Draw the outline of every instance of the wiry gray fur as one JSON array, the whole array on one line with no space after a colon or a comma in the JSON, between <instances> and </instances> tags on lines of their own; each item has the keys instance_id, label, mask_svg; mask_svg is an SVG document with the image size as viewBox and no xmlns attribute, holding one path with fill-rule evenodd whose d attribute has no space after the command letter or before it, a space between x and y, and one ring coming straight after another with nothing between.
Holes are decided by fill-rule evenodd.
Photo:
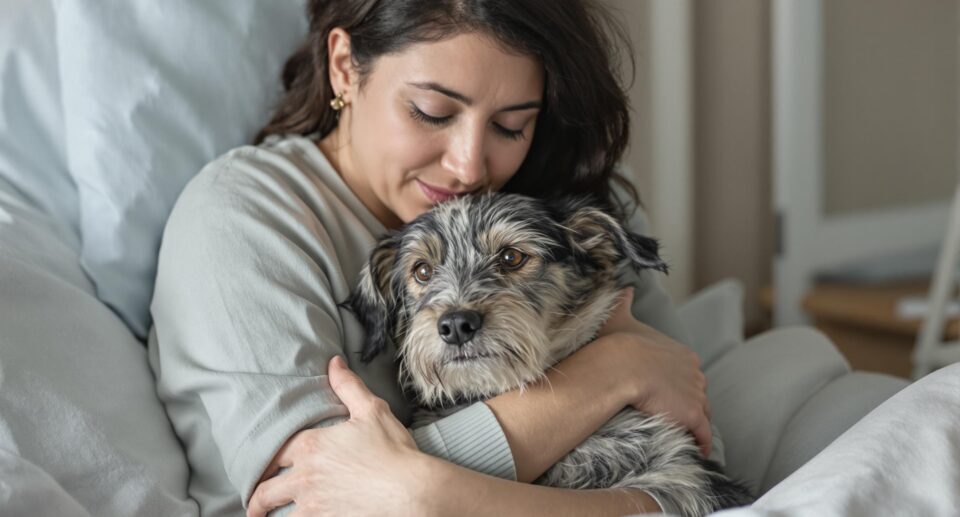
<instances>
[{"instance_id":1,"label":"wiry gray fur","mask_svg":"<svg viewBox=\"0 0 960 517\"><path fill-rule=\"evenodd\" d=\"M401 384L422 405L414 425L422 425L470 403L523 387L541 378L547 369L592 340L613 308L622 285L619 273L625 268L666 270L655 240L626 231L620 223L588 198L573 197L549 203L517 195L490 194L460 198L441 205L379 242L362 274L359 288L347 303L364 324L368 334L362 358L367 361L393 344L399 352ZM669 510L684 515L701 515L723 508L750 503L748 491L724 475L715 463L703 459L687 431L660 418L626 408L539 478L537 484L580 489L614 488L637 489L648 492ZM451 345L440 338L440 317L463 309L481 314L483 326L466 342ZM528 257L518 269L509 269L501 259L505 250L519 250ZM427 282L417 282L414 270L426 262L434 272Z\"/></svg>"}]
</instances>

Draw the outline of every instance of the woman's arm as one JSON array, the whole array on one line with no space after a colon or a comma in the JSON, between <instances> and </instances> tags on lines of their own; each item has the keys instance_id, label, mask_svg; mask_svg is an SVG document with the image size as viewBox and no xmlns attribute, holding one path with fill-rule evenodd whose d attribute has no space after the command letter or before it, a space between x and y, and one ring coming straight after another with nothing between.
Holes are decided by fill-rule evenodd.
<instances>
[{"instance_id":1,"label":"woman's arm","mask_svg":"<svg viewBox=\"0 0 960 517\"><path fill-rule=\"evenodd\" d=\"M514 482L481 474L427 455L422 455L412 462L421 474L417 479L422 479L413 508L422 509L418 514L427 515L465 515L581 516L600 515L621 516L631 514L660 512L661 508L652 497L642 491L625 489L589 490L562 489Z\"/></svg>"},{"instance_id":2,"label":"woman's arm","mask_svg":"<svg viewBox=\"0 0 960 517\"><path fill-rule=\"evenodd\" d=\"M524 484L485 475L419 452L408 432L390 411L389 406L370 392L358 376L346 368L342 360L336 358L330 363L329 376L332 389L350 411L350 419L344 423L324 428L301 431L292 437L278 453L268 470L268 477L284 467L290 470L260 483L250 500L247 516L262 516L272 509L294 502L298 512L309 515L369 514L460 515L614 515L660 510L651 496L639 491L613 490L568 490Z\"/></svg>"},{"instance_id":3,"label":"woman's arm","mask_svg":"<svg viewBox=\"0 0 960 517\"><path fill-rule=\"evenodd\" d=\"M546 378L521 392L515 390L485 401L499 420L513 453L518 481L531 482L587 438L624 407L631 405L649 412L664 413L694 432L701 444L710 444L710 428L706 413L705 379L699 369L699 360L693 352L647 326L643 334L632 332L616 332L595 341L558 364L548 372Z\"/></svg>"},{"instance_id":4,"label":"woman's arm","mask_svg":"<svg viewBox=\"0 0 960 517\"><path fill-rule=\"evenodd\" d=\"M599 348L605 348L602 343L591 345L561 362L548 372L545 379L527 387L524 391L514 390L497 396L486 401L500 423L512 451L518 481L529 483L533 481L627 405L632 394L630 386L605 364L607 359Z\"/></svg>"},{"instance_id":5,"label":"woman's arm","mask_svg":"<svg viewBox=\"0 0 960 517\"><path fill-rule=\"evenodd\" d=\"M513 452L518 481L527 482L533 481L627 405L650 412L665 413L693 432L705 455L709 455L711 440L705 378L699 368L699 359L694 352L661 333L635 320L630 311L634 289L628 288L623 293L620 303L600 333L600 338L559 363L548 372L545 379L522 391L514 390L485 401L497 417Z\"/></svg>"},{"instance_id":6,"label":"woman's arm","mask_svg":"<svg viewBox=\"0 0 960 517\"><path fill-rule=\"evenodd\" d=\"M285 443L267 469L249 503L249 515L262 515L268 510L296 500L298 507L309 500L321 507L361 503L375 513L404 501L405 505L419 504L424 487L461 485L457 490L425 496L440 510L447 504L496 504L487 499L535 501L534 508L568 508L576 514L584 509L615 508L638 504L640 508L656 508L651 497L637 492L603 491L571 492L499 480L436 458L427 461L384 402L371 395L360 397L345 393L334 367L330 366L329 383L352 417L347 423L297 432ZM633 292L628 291L603 330L605 334L552 369L547 380L526 390L524 394L508 393L488 401L501 422L514 453L521 481L533 480L629 403L646 407L692 407L689 418L706 422L703 378L694 352L634 320L628 311ZM370 394L358 377L350 372L348 385L359 385L352 390ZM297 467L292 471L273 477L282 467ZM417 454L394 454L398 450ZM363 402L372 397L376 402Z\"/></svg>"}]
</instances>

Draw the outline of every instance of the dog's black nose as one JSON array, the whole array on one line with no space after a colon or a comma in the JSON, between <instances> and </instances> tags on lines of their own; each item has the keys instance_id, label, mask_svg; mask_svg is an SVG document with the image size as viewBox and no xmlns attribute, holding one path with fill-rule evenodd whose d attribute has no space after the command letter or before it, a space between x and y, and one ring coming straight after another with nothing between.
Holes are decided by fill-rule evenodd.
<instances>
[{"instance_id":1,"label":"dog's black nose","mask_svg":"<svg viewBox=\"0 0 960 517\"><path fill-rule=\"evenodd\" d=\"M442 340L449 344L460 346L468 342L482 326L483 318L479 312L470 310L449 311L441 316L438 322L438 332Z\"/></svg>"}]
</instances>

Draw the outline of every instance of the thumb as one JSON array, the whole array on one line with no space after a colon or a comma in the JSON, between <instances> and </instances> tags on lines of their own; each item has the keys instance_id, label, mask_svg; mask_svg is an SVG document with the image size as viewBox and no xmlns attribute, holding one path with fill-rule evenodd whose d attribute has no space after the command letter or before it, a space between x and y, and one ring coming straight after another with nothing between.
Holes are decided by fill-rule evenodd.
<instances>
[{"instance_id":1,"label":"thumb","mask_svg":"<svg viewBox=\"0 0 960 517\"><path fill-rule=\"evenodd\" d=\"M351 417L369 410L375 397L358 375L348 368L342 357L338 355L332 358L328 367L328 380L334 392L349 411Z\"/></svg>"}]
</instances>

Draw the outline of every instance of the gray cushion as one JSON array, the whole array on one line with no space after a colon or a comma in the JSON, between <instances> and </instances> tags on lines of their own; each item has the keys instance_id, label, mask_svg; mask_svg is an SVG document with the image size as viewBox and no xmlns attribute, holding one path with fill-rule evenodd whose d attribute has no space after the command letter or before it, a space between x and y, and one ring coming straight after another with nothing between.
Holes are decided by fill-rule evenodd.
<instances>
[{"instance_id":1,"label":"gray cushion","mask_svg":"<svg viewBox=\"0 0 960 517\"><path fill-rule=\"evenodd\" d=\"M771 460L760 489L765 492L791 474L816 455L868 413L902 389L908 384L906 380L882 374L854 371L835 379L813 395L797 412L790 421L780 439L776 452Z\"/></svg>"},{"instance_id":2,"label":"gray cushion","mask_svg":"<svg viewBox=\"0 0 960 517\"><path fill-rule=\"evenodd\" d=\"M725 279L701 290L679 307L677 311L689 338L689 345L700 355L702 366L705 370L719 357L744 341L743 288L739 281L732 279Z\"/></svg>"},{"instance_id":3,"label":"gray cushion","mask_svg":"<svg viewBox=\"0 0 960 517\"><path fill-rule=\"evenodd\" d=\"M714 423L720 430L724 438L727 470L733 475L742 480L755 490L760 490L770 461L775 454L780 439L799 407L827 383L849 371L849 367L837 350L823 335L810 328L797 327L767 332L735 348L715 361L706 372L708 379L708 395L713 411Z\"/></svg>"}]
</instances>

